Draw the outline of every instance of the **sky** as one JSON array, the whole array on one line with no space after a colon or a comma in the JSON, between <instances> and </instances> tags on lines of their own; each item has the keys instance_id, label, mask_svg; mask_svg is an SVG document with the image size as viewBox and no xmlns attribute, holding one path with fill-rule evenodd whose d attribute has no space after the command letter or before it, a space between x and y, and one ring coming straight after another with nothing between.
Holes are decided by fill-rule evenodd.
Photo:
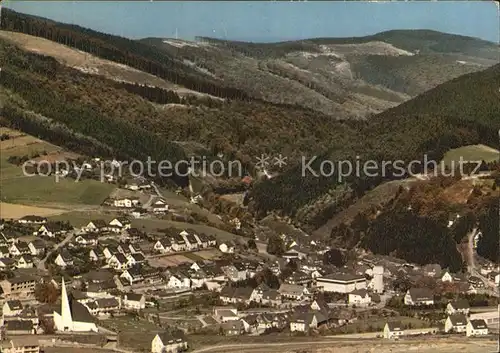
<instances>
[{"instance_id":1,"label":"sky","mask_svg":"<svg viewBox=\"0 0 500 353\"><path fill-rule=\"evenodd\" d=\"M20 12L41 16L62 22L76 24L96 30L135 39L147 37L175 38L191 40L196 36L207 36L226 39L260 42L267 42L302 39L317 37L344 37L368 35L391 29L429 29L450 33L471 36L499 43L499 21L497 5L490 1L422 1L398 2L323 1L319 2L230 1L166 1L162 2L138 1L28 1L3 0L4 6Z\"/></svg>"}]
</instances>

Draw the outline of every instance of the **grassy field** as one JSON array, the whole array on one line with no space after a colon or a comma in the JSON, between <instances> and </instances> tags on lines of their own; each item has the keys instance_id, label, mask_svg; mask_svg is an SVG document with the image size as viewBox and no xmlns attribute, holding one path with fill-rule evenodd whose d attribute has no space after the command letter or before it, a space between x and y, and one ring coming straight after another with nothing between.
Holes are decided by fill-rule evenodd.
<instances>
[{"instance_id":1,"label":"grassy field","mask_svg":"<svg viewBox=\"0 0 500 353\"><path fill-rule=\"evenodd\" d=\"M388 319L382 318L369 318L365 320L358 320L352 323L346 325L342 327L342 333L352 333L367 332L370 327L375 331L382 331ZM411 325L411 329L423 328L428 327L428 322L414 318L406 317L397 317L389 319L392 321L399 321L403 326L407 325Z\"/></svg>"},{"instance_id":2,"label":"grassy field","mask_svg":"<svg viewBox=\"0 0 500 353\"><path fill-rule=\"evenodd\" d=\"M59 147L18 131L5 128L0 128L0 134L7 134L11 138L0 142L0 169L1 201L9 203L42 206L50 206L56 208L71 208L64 205L99 205L116 188L112 185L93 180L87 180L80 182L76 182L70 179L61 179L57 182L54 176L47 177L41 176L28 176L24 175L22 167L9 163L8 158L12 156L26 156L30 157L38 154L49 153L36 159L62 160L69 157L74 158L79 155L65 151Z\"/></svg>"},{"instance_id":3,"label":"grassy field","mask_svg":"<svg viewBox=\"0 0 500 353\"><path fill-rule=\"evenodd\" d=\"M30 206L0 202L0 218L7 219L17 219L23 217L27 215L35 215L45 217L62 214L62 213L66 212L65 210Z\"/></svg>"},{"instance_id":4,"label":"grassy field","mask_svg":"<svg viewBox=\"0 0 500 353\"><path fill-rule=\"evenodd\" d=\"M67 221L71 223L75 227L81 227L89 223L90 220L95 219L102 219L108 223L117 216L120 214L117 212L107 211L103 212L89 211L75 211L73 212L68 212L63 214L50 217L49 218L54 221Z\"/></svg>"},{"instance_id":5,"label":"grassy field","mask_svg":"<svg viewBox=\"0 0 500 353\"><path fill-rule=\"evenodd\" d=\"M491 162L500 159L500 152L490 147L481 144L479 145L473 145L465 146L455 149L448 151L443 158L443 162L447 167L451 166L453 161L454 166L457 167L460 161L460 157L462 157L463 161L479 161L484 160L487 162Z\"/></svg>"},{"instance_id":6,"label":"grassy field","mask_svg":"<svg viewBox=\"0 0 500 353\"><path fill-rule=\"evenodd\" d=\"M148 231L155 231L158 229L163 229L171 227L178 229L192 229L197 232L204 233L208 235L212 235L216 236L218 240L224 241L237 239L241 239L242 237L219 229L204 225L200 224L193 224L189 223L172 221L168 220L148 219L133 219L131 223L133 227L142 228Z\"/></svg>"}]
</instances>

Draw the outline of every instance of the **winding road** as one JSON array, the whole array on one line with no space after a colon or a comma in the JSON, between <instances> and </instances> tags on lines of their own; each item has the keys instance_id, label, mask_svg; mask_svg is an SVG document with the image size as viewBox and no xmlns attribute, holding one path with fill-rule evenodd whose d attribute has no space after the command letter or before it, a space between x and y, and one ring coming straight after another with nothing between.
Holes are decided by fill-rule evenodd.
<instances>
[{"instance_id":1,"label":"winding road","mask_svg":"<svg viewBox=\"0 0 500 353\"><path fill-rule=\"evenodd\" d=\"M37 265L37 269L42 270L46 270L45 263L49 256L63 246L70 242L77 233L77 231L73 230L66 236L64 240L63 240L59 243L55 245L53 249L47 253L47 254Z\"/></svg>"}]
</instances>

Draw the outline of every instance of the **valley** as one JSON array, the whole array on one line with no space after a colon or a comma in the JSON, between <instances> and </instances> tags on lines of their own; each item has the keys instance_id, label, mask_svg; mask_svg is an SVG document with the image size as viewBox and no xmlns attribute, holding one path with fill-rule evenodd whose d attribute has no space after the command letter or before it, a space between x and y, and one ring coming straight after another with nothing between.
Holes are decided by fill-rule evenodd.
<instances>
[{"instance_id":1,"label":"valley","mask_svg":"<svg viewBox=\"0 0 500 353\"><path fill-rule=\"evenodd\" d=\"M190 40L164 37L127 38L2 8L0 26L0 283L6 329L10 340L20 324L19 335L46 335L38 344L48 352L97 350L123 352L193 351L327 353L464 351L473 353L492 348L498 330L500 234L500 90L499 45L482 39L424 29L394 29L359 37L326 37L268 43L256 43L200 36Z\"/></svg>"}]
</instances>

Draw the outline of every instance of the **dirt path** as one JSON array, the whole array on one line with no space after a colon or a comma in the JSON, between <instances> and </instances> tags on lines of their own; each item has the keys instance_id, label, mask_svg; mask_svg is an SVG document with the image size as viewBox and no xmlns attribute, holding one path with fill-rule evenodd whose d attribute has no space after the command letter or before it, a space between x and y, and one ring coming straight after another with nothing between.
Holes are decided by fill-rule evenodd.
<instances>
[{"instance_id":1,"label":"dirt path","mask_svg":"<svg viewBox=\"0 0 500 353\"><path fill-rule=\"evenodd\" d=\"M452 353L458 352L471 353L493 353L497 347L495 341L476 340L478 341L471 340L455 343L456 340L448 340L428 338L422 340L393 342L378 340L365 340L361 339L353 340L331 339L327 340L323 340L316 338L311 338L307 341L302 342L272 343L238 344L213 346L194 350L193 353L215 352L220 353L242 352L247 353L253 352L258 353L290 353L303 350L306 352L325 353L408 353L409 351L417 353L433 353L437 352Z\"/></svg>"}]
</instances>

